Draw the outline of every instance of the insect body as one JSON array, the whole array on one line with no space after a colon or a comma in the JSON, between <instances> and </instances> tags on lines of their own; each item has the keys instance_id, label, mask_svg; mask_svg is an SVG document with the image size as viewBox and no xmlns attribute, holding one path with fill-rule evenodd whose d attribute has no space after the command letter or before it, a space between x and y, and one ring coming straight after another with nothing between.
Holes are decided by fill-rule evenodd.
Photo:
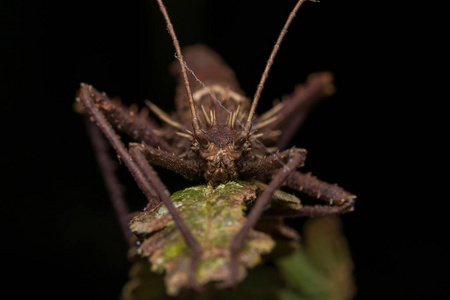
<instances>
[{"instance_id":1,"label":"insect body","mask_svg":"<svg viewBox=\"0 0 450 300\"><path fill-rule=\"evenodd\" d=\"M184 117L190 114L188 107L181 106L180 122L171 118L167 125L176 130L185 130L184 132L176 131L177 135L188 139L184 144L175 140L178 154L194 166L185 176L190 179L203 177L209 182L214 185L238 179L252 178L261 173L267 173L266 169L277 169L281 167L288 156L296 152L305 157L305 150L297 149L274 157L264 158L274 149L268 149L267 142L274 141L279 134L278 130L264 130L265 126L269 125L279 117L274 110L267 115L274 115L270 118L266 117L254 125L254 130L247 135L243 134L244 119L249 115L250 99L244 96L235 78L233 71L223 62L219 56L210 49L201 45L195 45L187 48L183 51L187 65L195 71L190 77L194 106L199 113L200 134L194 135L191 120ZM188 103L182 79L180 81L181 87L178 88L177 103ZM149 107L164 120L168 118L153 104L149 102ZM153 164L160 164L165 167L164 162L156 159ZM197 62L201 58L201 63ZM280 109L280 105L275 109Z\"/></svg>"},{"instance_id":2,"label":"insect body","mask_svg":"<svg viewBox=\"0 0 450 300\"><path fill-rule=\"evenodd\" d=\"M175 294L184 286L194 288L212 281L222 282L224 286L231 286L244 277L246 267L251 267L261 260L260 255L271 250L274 243L273 238L252 228L262 216L310 217L352 211L355 196L334 185L323 182L312 176L296 171L306 160L306 150L297 148L281 151L293 134L292 123L298 127L310 106L333 91L332 76L328 73L313 74L306 83L286 99L261 116L256 116L255 111L267 75L280 44L295 13L304 1L299 1L286 22L266 67L253 100L246 98L241 90L232 70L210 49L200 45L189 47L182 53L167 12L161 0L157 0L177 50L177 62L173 68L180 78L175 101L177 112L171 116L161 110L153 103L147 102L148 107L166 124L160 127L145 114L133 111L122 105L111 101L106 95L98 92L91 86L83 83L77 101L82 103L129 170L149 201L146 210L131 221L131 229L142 241L138 251L142 256L149 257L155 269L164 269L169 292ZM206 181L207 185L193 187L170 196L164 185L153 170L152 165L159 165L192 180ZM297 198L277 190L283 185L325 201L328 205L302 206ZM127 149L119 139L113 127L134 139L137 143L130 143ZM251 179L256 177L267 184ZM114 185L109 184L110 189L114 189Z\"/></svg>"}]
</instances>

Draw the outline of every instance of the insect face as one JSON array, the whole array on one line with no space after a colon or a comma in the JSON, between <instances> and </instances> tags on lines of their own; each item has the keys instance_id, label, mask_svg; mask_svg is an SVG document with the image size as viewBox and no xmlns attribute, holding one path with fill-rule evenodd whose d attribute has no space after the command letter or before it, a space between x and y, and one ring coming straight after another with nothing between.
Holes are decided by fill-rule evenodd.
<instances>
[{"instance_id":1,"label":"insect face","mask_svg":"<svg viewBox=\"0 0 450 300\"><path fill-rule=\"evenodd\" d=\"M191 147L197 153L203 164L204 175L205 179L213 185L235 180L238 178L238 169L244 154L248 152L250 148L250 144L248 141L240 142L240 132L236 132L231 126L215 124L203 131L204 135L201 142L195 139Z\"/></svg>"}]
</instances>

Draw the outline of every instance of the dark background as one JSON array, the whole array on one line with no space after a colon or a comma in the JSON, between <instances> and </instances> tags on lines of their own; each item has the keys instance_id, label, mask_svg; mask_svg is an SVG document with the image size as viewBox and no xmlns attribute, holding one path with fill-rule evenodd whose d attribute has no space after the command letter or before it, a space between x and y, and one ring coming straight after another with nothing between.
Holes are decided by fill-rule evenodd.
<instances>
[{"instance_id":1,"label":"dark background","mask_svg":"<svg viewBox=\"0 0 450 300\"><path fill-rule=\"evenodd\" d=\"M2 260L7 263L1 272L10 279L2 290L6 294L10 288L18 300L31 295L55 298L116 299L127 276L129 265L126 256L126 248L96 165L81 118L73 112L72 105L80 82L87 82L113 96L120 96L125 103L143 105L143 99L150 99L166 110L171 110L175 83L168 73L168 66L174 58L174 50L155 1L100 2L2 1L0 5L0 46L2 150L1 249ZM423 136L424 113L419 115L411 111L412 107L426 110L426 104L412 105L412 96L417 94L419 86L412 81L422 76L418 68L420 64L407 45L414 36L413 47L421 44L412 23L402 17L409 13L363 1L323 1L319 3L308 3L300 10L278 54L261 99L260 112L270 107L272 100L292 91L296 83L303 82L310 72L330 69L335 74L337 94L319 105L295 137L294 145L308 149L308 158L305 168L324 180L337 183L358 196L355 212L342 216L354 260L359 299L441 299L449 289L448 260L444 247L444 212L437 201L446 199L428 194L439 185L427 186L426 178L440 176L418 168L431 165L425 154L430 137ZM295 1L171 1L166 3L181 44L205 43L217 50L235 71L247 95L253 95L271 49ZM127 196L133 209L142 209L146 201L125 171L121 170L120 176L127 188ZM162 171L162 177L172 192L181 186L172 174Z\"/></svg>"}]
</instances>

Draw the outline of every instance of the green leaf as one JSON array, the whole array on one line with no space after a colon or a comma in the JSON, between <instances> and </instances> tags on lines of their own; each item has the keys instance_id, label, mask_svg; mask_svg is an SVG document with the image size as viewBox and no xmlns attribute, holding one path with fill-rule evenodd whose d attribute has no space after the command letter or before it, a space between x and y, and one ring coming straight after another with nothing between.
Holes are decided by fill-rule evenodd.
<instances>
[{"instance_id":1,"label":"green leaf","mask_svg":"<svg viewBox=\"0 0 450 300\"><path fill-rule=\"evenodd\" d=\"M212 281L217 282L225 282L229 277L229 250L232 240L246 222L245 211L264 189L265 185L254 181L237 181L220 185L214 188L209 185L196 186L174 193L171 197L178 211L193 235L202 246L202 257L196 275L197 285L202 286ZM165 280L168 295L176 295L187 283L191 254L174 222L162 204L152 210L143 212L131 221L130 228L138 236L146 237L138 248L138 254L144 257L148 257L153 271L158 272L165 272ZM248 235L247 240L240 253L238 271L238 280L244 279L248 268L252 268L261 262L261 255L270 252L275 244L273 240L268 234L255 230L251 230ZM299 200L280 191L276 193L277 202L283 202L298 206Z\"/></svg>"},{"instance_id":2,"label":"green leaf","mask_svg":"<svg viewBox=\"0 0 450 300\"><path fill-rule=\"evenodd\" d=\"M215 285L229 279L229 248L233 238L247 220L245 214L267 185L254 181L234 181L214 188L206 185L196 186L174 193L171 198L192 233L202 246L203 251L200 265L196 274L197 284L203 288L201 294L188 295L187 299L247 299L253 297L258 299L309 300L334 299L350 299L356 293L352 275L353 266L347 244L337 217L318 218L307 221L304 230L304 244L300 247L298 234L284 224L282 218L263 218L249 234L239 258L239 280L243 281L232 291L218 290ZM158 299L174 299L187 284L191 253L166 208L162 204L152 209L141 213L130 222L130 227L135 234L142 237L142 241L137 250L138 254L148 261L137 261L130 273L130 280L123 289L123 300ZM277 190L268 209L293 210L301 208L300 200L294 196ZM269 253L264 259L275 260L275 265L267 264L258 265L262 260L262 255ZM164 274L164 285L162 281L163 276L155 273Z\"/></svg>"},{"instance_id":3,"label":"green leaf","mask_svg":"<svg viewBox=\"0 0 450 300\"><path fill-rule=\"evenodd\" d=\"M351 299L354 295L356 290L352 274L353 270L353 264L345 237L342 232L339 217L324 217L310 220L305 224L304 233L304 238L305 242L300 249L291 255L278 260L277 264L283 277L287 283L287 288L280 292L281 299L287 300L300 299L319 300L334 299L338 300Z\"/></svg>"}]
</instances>

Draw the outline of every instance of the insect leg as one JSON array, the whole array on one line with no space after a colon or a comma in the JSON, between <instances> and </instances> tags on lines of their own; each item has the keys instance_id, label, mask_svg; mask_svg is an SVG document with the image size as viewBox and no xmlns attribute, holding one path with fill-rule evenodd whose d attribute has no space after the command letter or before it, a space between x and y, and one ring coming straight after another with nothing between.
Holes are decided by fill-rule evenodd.
<instances>
[{"instance_id":1,"label":"insect leg","mask_svg":"<svg viewBox=\"0 0 450 300\"><path fill-rule=\"evenodd\" d=\"M195 288L195 274L202 252L201 246L191 233L183 220L177 211L175 206L170 198L167 190L153 169L148 162L140 145L136 144L132 144L130 147L130 152L133 159L138 164L147 180L149 181L154 188L171 215L173 220L182 234L187 246L192 250L191 263L189 275L189 285L191 288Z\"/></svg>"},{"instance_id":2,"label":"insect leg","mask_svg":"<svg viewBox=\"0 0 450 300\"><path fill-rule=\"evenodd\" d=\"M95 96L95 90L92 86L82 83L79 96L76 100L82 103L93 120L109 141L117 153L119 158L123 161L143 191L149 202L155 205L159 204L160 201L158 196L151 186L147 184L145 178L139 168L131 158L127 150L116 134L114 130L108 122L103 114L95 104L94 100Z\"/></svg>"},{"instance_id":3,"label":"insect leg","mask_svg":"<svg viewBox=\"0 0 450 300\"><path fill-rule=\"evenodd\" d=\"M199 170L199 166L197 162L189 160L184 160L175 155L159 149L151 147L145 144L136 144L132 143L134 144L130 144L130 148L133 147L139 148L146 158L148 162L152 165L157 165L173 171L184 176L186 178L192 180L197 179L201 176Z\"/></svg>"},{"instance_id":4,"label":"insect leg","mask_svg":"<svg viewBox=\"0 0 450 300\"><path fill-rule=\"evenodd\" d=\"M251 178L259 175L263 175L283 167L287 162L291 158L296 155L300 156L300 161L298 167L301 167L306 158L306 149L294 148L292 149L286 150L278 153L272 154L261 159L254 161L245 163L239 173L241 177L246 178Z\"/></svg>"},{"instance_id":5,"label":"insect leg","mask_svg":"<svg viewBox=\"0 0 450 300\"><path fill-rule=\"evenodd\" d=\"M282 107L276 114L276 119L268 125L264 127L263 131L281 130L282 134L276 144L276 148L283 149L289 145L290 141L310 112L321 100L332 95L335 90L333 83L333 74L329 72L319 72L309 75L306 83L296 86L294 92L283 99ZM258 123L264 121L259 119L255 121L256 127Z\"/></svg>"},{"instance_id":6,"label":"insect leg","mask_svg":"<svg viewBox=\"0 0 450 300\"><path fill-rule=\"evenodd\" d=\"M331 184L322 181L318 179L310 174L306 174L296 171L289 176L286 182L286 185L293 189L300 191L306 194L316 198L327 202L331 205L343 205L347 203L356 198L356 196L346 191L340 187L335 184Z\"/></svg>"},{"instance_id":7,"label":"insect leg","mask_svg":"<svg viewBox=\"0 0 450 300\"><path fill-rule=\"evenodd\" d=\"M146 142L145 143L154 147L158 147L169 152L173 151L166 141L154 134L154 130L158 129L158 125L146 115L144 113L135 111L116 101L112 101L105 93L101 93L92 87L91 92L95 105L103 114L106 118L108 122L118 130L130 136L133 140Z\"/></svg>"},{"instance_id":8,"label":"insect leg","mask_svg":"<svg viewBox=\"0 0 450 300\"><path fill-rule=\"evenodd\" d=\"M92 94L93 88L86 84L81 84L80 96L76 100L82 102L88 112L116 151L135 179L137 183L151 203L152 202L161 200L167 208L177 226L185 239L186 243L191 250L193 257L191 263L191 271L189 275L189 283L191 287L195 287L195 271L198 260L201 254L201 248L199 244L192 235L178 213L169 196L167 190L164 185L159 179L151 167L146 161L144 155L135 147L129 150L133 154L133 159L113 129L104 116L95 105L93 99L94 95Z\"/></svg>"},{"instance_id":9,"label":"insect leg","mask_svg":"<svg viewBox=\"0 0 450 300\"><path fill-rule=\"evenodd\" d=\"M233 239L230 249L230 280L229 285L233 286L237 279L237 262L239 253L245 241L247 235L250 229L253 228L271 199L275 190L279 188L287 178L299 165L303 163L303 158L301 154L295 151L293 155L289 160L288 163L281 168L267 186L262 194L258 198L256 202L248 216L246 223L244 225Z\"/></svg>"},{"instance_id":10,"label":"insect leg","mask_svg":"<svg viewBox=\"0 0 450 300\"><path fill-rule=\"evenodd\" d=\"M156 205L160 203L159 197L153 189L147 182L139 168L131 158L127 150L119 138L114 130L108 122L102 112L96 107L94 100L95 94L93 93L94 89L92 86L82 83L79 96L76 100L82 103L93 120L103 133L117 153L119 158L123 161L143 191L150 203Z\"/></svg>"},{"instance_id":11,"label":"insect leg","mask_svg":"<svg viewBox=\"0 0 450 300\"><path fill-rule=\"evenodd\" d=\"M119 222L123 234L126 242L130 245L130 249L133 245L132 234L128 227L129 217L129 209L125 200L124 192L124 188L120 183L115 173L118 164L113 160L111 158L108 153L109 147L104 138L97 127L86 118L85 119L86 127L92 144L94 149L94 153L101 173Z\"/></svg>"},{"instance_id":12,"label":"insect leg","mask_svg":"<svg viewBox=\"0 0 450 300\"><path fill-rule=\"evenodd\" d=\"M334 206L324 205L304 206L298 210L274 210L272 209L263 213L265 217L281 217L286 218L309 217L317 217L331 215L341 214L349 212L354 210L354 199L350 198L340 205Z\"/></svg>"}]
</instances>

